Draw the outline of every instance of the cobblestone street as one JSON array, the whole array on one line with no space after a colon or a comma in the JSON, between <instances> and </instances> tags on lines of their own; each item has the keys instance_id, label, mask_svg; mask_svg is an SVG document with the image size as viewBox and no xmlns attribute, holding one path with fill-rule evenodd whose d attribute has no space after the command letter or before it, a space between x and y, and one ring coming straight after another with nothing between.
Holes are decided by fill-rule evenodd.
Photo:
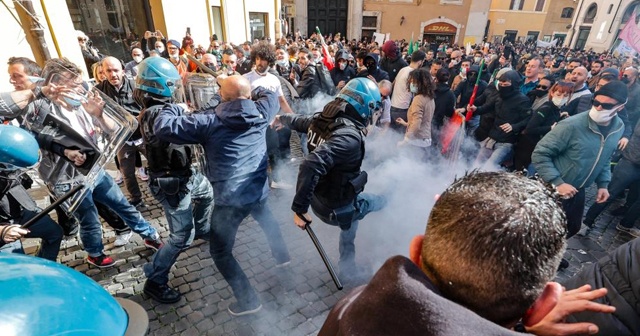
<instances>
[{"instance_id":1,"label":"cobblestone street","mask_svg":"<svg viewBox=\"0 0 640 336\"><path fill-rule=\"evenodd\" d=\"M338 291L307 234L292 224L289 209L294 190L272 190L269 202L279 222L292 257L292 264L282 268L276 268L265 237L257 223L250 217L242 224L238 233L234 253L260 297L264 308L257 314L240 317L231 317L226 308L234 299L229 287L217 270L209 254L209 243L198 240L180 256L170 276L170 284L178 289L184 296L178 303L169 305L159 304L142 293L145 278L141 266L150 259L153 251L143 246L141 238L135 235L129 244L123 247L114 247L115 233L105 225L104 238L106 252L117 260L116 266L108 269L98 269L85 262L86 255L76 238L65 240L59 258L60 262L85 274L101 284L111 295L128 298L139 303L147 310L150 320L150 335L312 335L317 333L330 309L354 285L346 285L344 291ZM627 235L618 233L614 228L620 218L611 217L608 211L601 216L594 229L585 236L582 232L569 241L566 257L570 260L571 266L558 274L558 279L564 279L578 271L583 263L593 262L630 239ZM391 242L379 241L372 232L384 232L385 216L372 216L362 222L357 240L358 262L374 270L388 255L377 255L375 250ZM316 222L313 227L335 265L338 259L337 242L339 229ZM147 207L142 213L160 232L164 239L168 236L166 221L160 207L144 188ZM421 219L407 236L423 232L424 225ZM406 255L408 241L399 243L395 250ZM33 253L35 241L26 241L27 253ZM588 190L587 206L593 202L594 190ZM379 244L374 251L368 251L373 243ZM42 195L42 190L35 189L36 194ZM108 170L114 176L116 171ZM39 203L46 204L43 198Z\"/></svg>"}]
</instances>

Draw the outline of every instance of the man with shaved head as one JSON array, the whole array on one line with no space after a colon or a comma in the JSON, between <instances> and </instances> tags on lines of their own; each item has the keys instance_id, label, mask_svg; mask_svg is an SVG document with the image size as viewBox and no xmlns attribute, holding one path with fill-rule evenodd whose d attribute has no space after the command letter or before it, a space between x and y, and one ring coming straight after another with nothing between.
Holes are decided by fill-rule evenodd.
<instances>
[{"instance_id":1,"label":"man with shaved head","mask_svg":"<svg viewBox=\"0 0 640 336\"><path fill-rule=\"evenodd\" d=\"M591 103L593 96L586 83L588 76L588 70L582 66L578 66L573 69L571 73L570 79L574 84L574 91L569 101L561 111L566 113L570 116L587 111L591 108Z\"/></svg>"},{"instance_id":2,"label":"man with shaved head","mask_svg":"<svg viewBox=\"0 0 640 336\"><path fill-rule=\"evenodd\" d=\"M277 94L260 86L251 91L251 83L243 76L231 76L219 75L221 104L209 111L185 115L182 107L177 105L166 105L160 113L154 124L154 131L157 136L175 144L201 144L204 148L208 164L207 176L213 187L215 203L211 218L210 251L217 268L231 287L237 300L229 305L228 310L234 316L256 313L262 306L246 275L232 253L238 227L244 218L251 214L265 232L277 266L283 266L289 263L289 255L278 224L266 204L269 189L267 179L266 129L273 120L280 107Z\"/></svg>"},{"instance_id":3,"label":"man with shaved head","mask_svg":"<svg viewBox=\"0 0 640 336\"><path fill-rule=\"evenodd\" d=\"M117 58L109 56L102 60L103 71L108 79L96 85L98 89L114 100L128 112L137 118L142 108L134 98L133 92L135 88L135 84L132 79L126 77L121 62ZM142 193L139 187L136 177L136 169L135 164L137 152L145 154L142 137L138 127L128 140L118 152L117 155L121 172L124 178L126 189L130 195L129 202L139 209L145 207L142 197ZM146 175L143 170L140 172L141 178Z\"/></svg>"},{"instance_id":4,"label":"man with shaved head","mask_svg":"<svg viewBox=\"0 0 640 336\"><path fill-rule=\"evenodd\" d=\"M629 92L629 100L626 106L627 113L629 122L631 129L635 129L636 124L640 118L640 83L638 83L638 70L633 67L629 67L624 70L623 75L621 81L626 84Z\"/></svg>"}]
</instances>

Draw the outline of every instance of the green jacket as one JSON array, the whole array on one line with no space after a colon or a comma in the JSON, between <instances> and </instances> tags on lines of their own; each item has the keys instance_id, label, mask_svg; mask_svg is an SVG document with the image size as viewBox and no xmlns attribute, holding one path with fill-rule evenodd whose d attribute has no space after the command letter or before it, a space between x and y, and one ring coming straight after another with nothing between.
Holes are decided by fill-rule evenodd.
<instances>
[{"instance_id":1,"label":"green jacket","mask_svg":"<svg viewBox=\"0 0 640 336\"><path fill-rule=\"evenodd\" d=\"M558 123L537 145L532 155L532 162L537 172L543 180L557 186L563 183L567 183L578 189L588 186L595 181L599 188L606 188L611 179L610 160L624 131L624 124L620 118L616 116L612 121L612 126L607 136L603 136L597 124L590 119L587 111L571 117Z\"/></svg>"}]
</instances>

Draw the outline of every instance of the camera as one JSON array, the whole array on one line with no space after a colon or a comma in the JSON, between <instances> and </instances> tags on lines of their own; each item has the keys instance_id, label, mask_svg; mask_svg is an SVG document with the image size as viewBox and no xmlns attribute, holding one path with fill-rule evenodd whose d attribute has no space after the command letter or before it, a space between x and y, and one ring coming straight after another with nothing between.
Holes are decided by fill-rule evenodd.
<instances>
[{"instance_id":1,"label":"camera","mask_svg":"<svg viewBox=\"0 0 640 336\"><path fill-rule=\"evenodd\" d=\"M156 32L151 32L150 35L150 37L156 37L157 36Z\"/></svg>"}]
</instances>

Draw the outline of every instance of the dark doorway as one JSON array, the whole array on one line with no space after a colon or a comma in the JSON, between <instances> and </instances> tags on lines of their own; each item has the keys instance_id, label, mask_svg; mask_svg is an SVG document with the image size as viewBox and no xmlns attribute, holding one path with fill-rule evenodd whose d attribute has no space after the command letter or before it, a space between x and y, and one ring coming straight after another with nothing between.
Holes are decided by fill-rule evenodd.
<instances>
[{"instance_id":1,"label":"dark doorway","mask_svg":"<svg viewBox=\"0 0 640 336\"><path fill-rule=\"evenodd\" d=\"M317 0L313 1L308 1L308 35L311 35L316 29L316 25L320 29L323 35L335 34L340 32L342 36L346 36L348 5L348 0Z\"/></svg>"},{"instance_id":2,"label":"dark doorway","mask_svg":"<svg viewBox=\"0 0 640 336\"><path fill-rule=\"evenodd\" d=\"M590 27L580 27L576 43L574 49L579 50L583 50L585 46L590 33Z\"/></svg>"}]
</instances>

